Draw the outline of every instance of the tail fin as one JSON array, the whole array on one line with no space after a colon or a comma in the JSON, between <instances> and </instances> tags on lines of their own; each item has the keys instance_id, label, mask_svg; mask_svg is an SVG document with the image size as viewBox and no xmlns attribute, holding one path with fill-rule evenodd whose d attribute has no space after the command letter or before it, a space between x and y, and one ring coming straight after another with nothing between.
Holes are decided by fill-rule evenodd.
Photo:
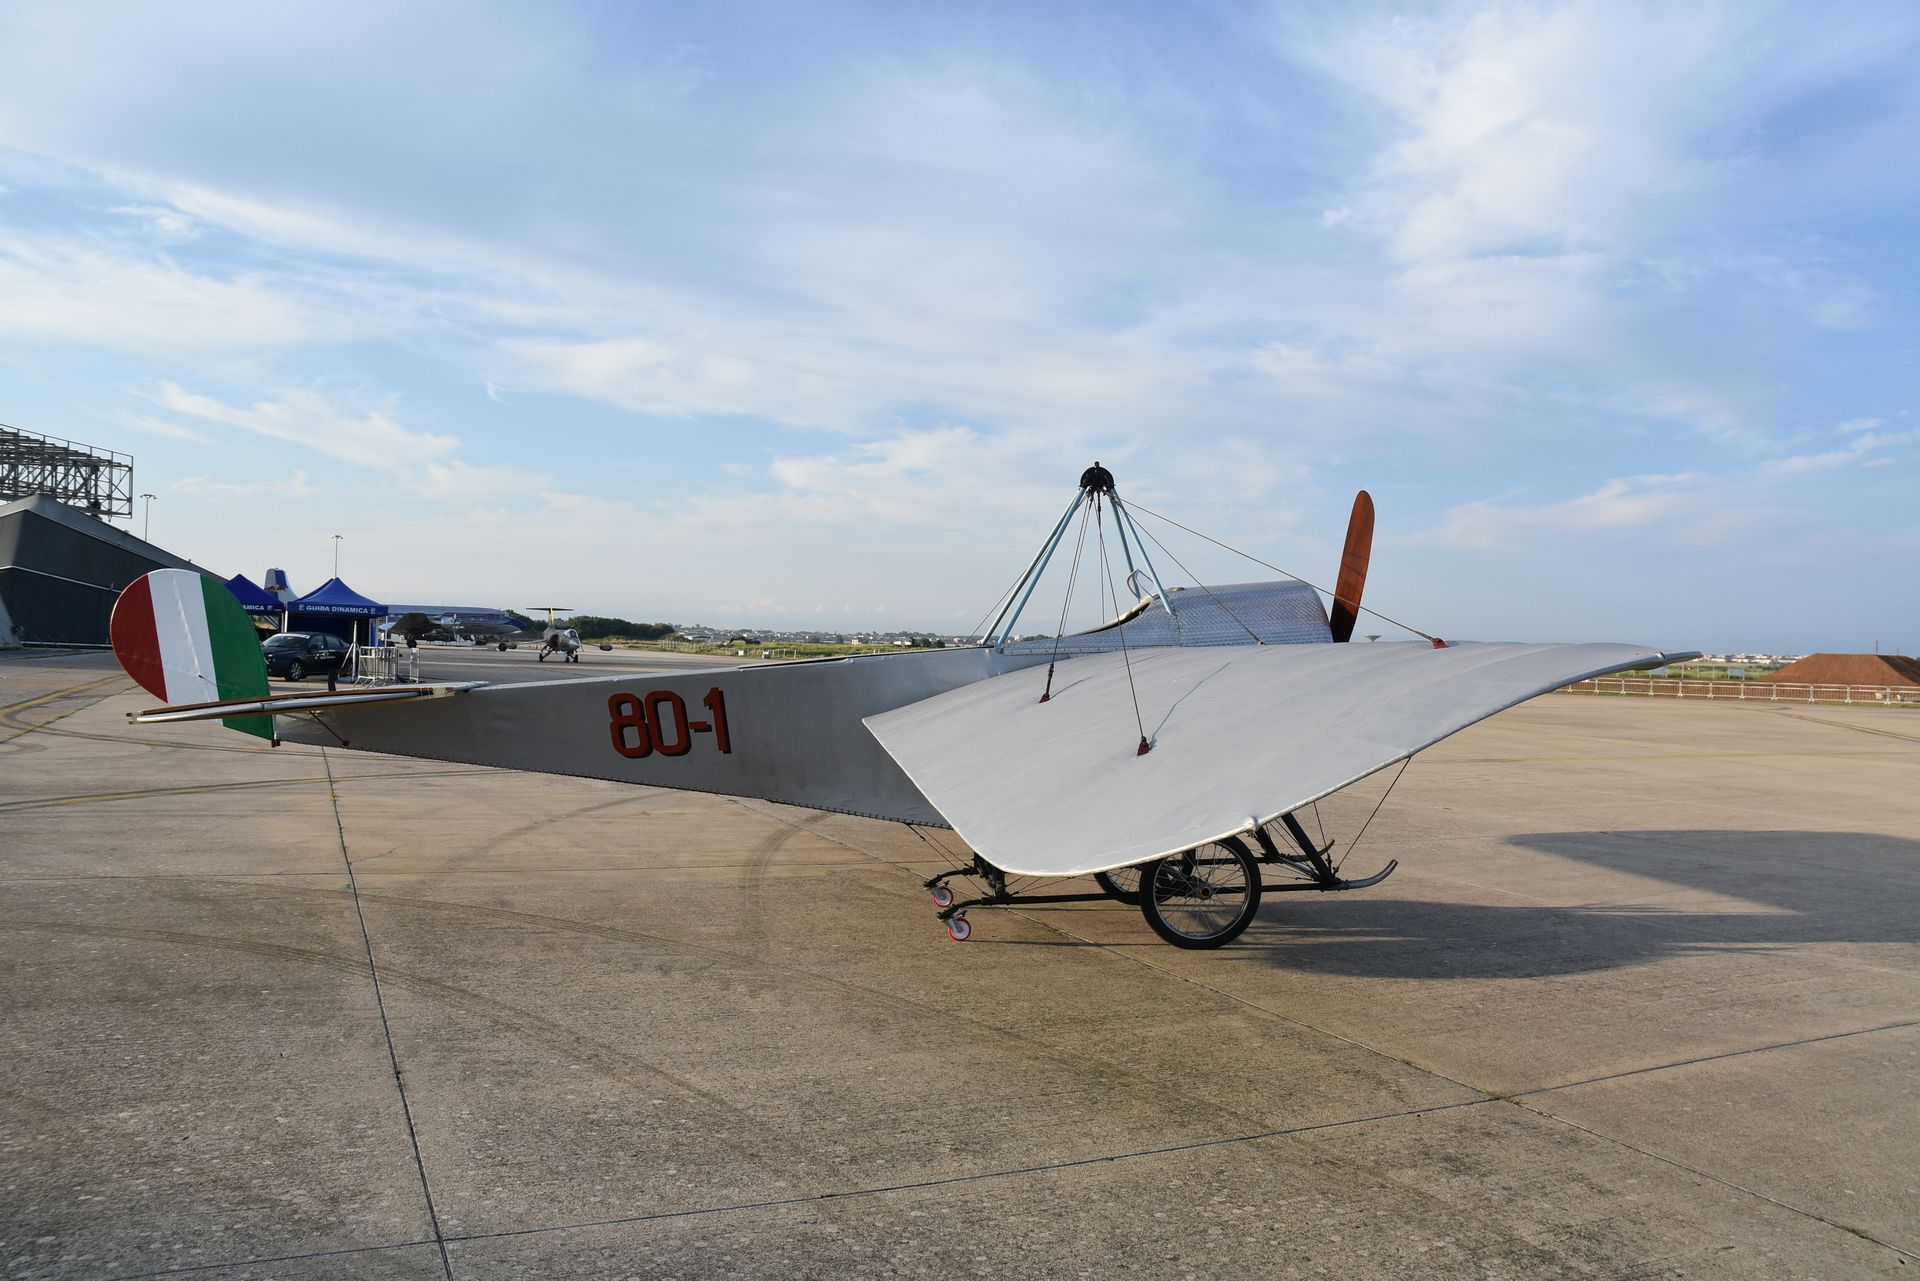
<instances>
[{"instance_id":1,"label":"tail fin","mask_svg":"<svg viewBox=\"0 0 1920 1281\"><path fill-rule=\"evenodd\" d=\"M268 687L266 667L255 630L235 596L220 582L191 571L162 568L137 579L120 594L110 620L110 641L122 668L145 689L170 704L266 696ZM271 739L270 719L226 719L227 728Z\"/></svg>"},{"instance_id":2,"label":"tail fin","mask_svg":"<svg viewBox=\"0 0 1920 1281\"><path fill-rule=\"evenodd\" d=\"M1329 621L1333 641L1349 642L1354 631L1367 574L1374 523L1374 505L1366 490L1357 493L1352 509L1335 592L1335 598Z\"/></svg>"}]
</instances>

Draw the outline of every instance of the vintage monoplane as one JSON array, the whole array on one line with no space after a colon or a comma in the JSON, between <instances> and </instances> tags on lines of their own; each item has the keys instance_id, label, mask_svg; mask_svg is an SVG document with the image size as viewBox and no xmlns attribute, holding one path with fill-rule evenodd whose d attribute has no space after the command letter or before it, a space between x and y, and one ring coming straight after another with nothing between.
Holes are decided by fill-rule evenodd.
<instances>
[{"instance_id":1,"label":"vintage monoplane","mask_svg":"<svg viewBox=\"0 0 1920 1281\"><path fill-rule=\"evenodd\" d=\"M1266 892L1355 890L1383 881L1397 862L1366 878L1344 878L1331 841L1313 839L1299 816L1316 803L1503 709L1585 677L1691 657L1632 645L1444 641L1401 624L1416 640L1351 644L1361 604L1375 518L1368 494L1356 497L1336 585L1330 592L1298 579L1168 589L1147 544L1179 563L1121 499L1110 471L1095 463L1022 576L991 610L978 645L635 676L626 674L533 683L392 684L270 696L252 627L222 584L183 570L154 571L125 590L111 620L114 649L131 677L171 705L129 715L144 724L212 719L272 739L743 796L954 831L969 848L965 861L926 880L951 938L969 938L968 908L1113 897L1138 905L1155 933L1180 948L1218 948L1246 929ZM1017 639L1015 627L1079 518L1066 600L1088 567L1105 623L1086 631ZM1025 893L1015 878L1091 877L1100 892ZM964 877L977 889L961 899L948 883ZM1120 555L1106 545L1110 520Z\"/></svg>"}]
</instances>

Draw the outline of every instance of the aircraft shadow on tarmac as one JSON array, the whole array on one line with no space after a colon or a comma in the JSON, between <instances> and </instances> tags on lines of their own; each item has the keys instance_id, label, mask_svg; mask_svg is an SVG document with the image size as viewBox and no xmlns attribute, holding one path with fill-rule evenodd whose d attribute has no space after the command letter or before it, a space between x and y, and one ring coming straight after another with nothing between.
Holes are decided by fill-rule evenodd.
<instances>
[{"instance_id":1,"label":"aircraft shadow on tarmac","mask_svg":"<svg viewBox=\"0 0 1920 1281\"><path fill-rule=\"evenodd\" d=\"M1619 896L1619 882L1607 885L1612 902L1567 906L1519 903L1495 891L1479 904L1386 898L1378 894L1269 896L1239 949L1277 966L1305 973L1399 979L1522 978L1590 973L1695 953L1775 951L1806 943L1909 943L1920 941L1920 916L1912 908L1920 889L1920 841L1859 832L1723 831L1549 832L1510 837L1508 845L1679 888L1679 894L1651 885L1643 905ZM1549 884L1542 892L1569 897L1579 890ZM1701 891L1726 897L1721 902L1697 901Z\"/></svg>"}]
</instances>

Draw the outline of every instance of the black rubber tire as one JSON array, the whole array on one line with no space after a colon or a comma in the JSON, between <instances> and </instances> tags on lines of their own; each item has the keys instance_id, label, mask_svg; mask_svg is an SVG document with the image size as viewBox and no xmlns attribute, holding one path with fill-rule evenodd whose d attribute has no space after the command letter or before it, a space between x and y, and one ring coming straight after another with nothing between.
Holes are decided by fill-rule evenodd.
<instances>
[{"instance_id":1,"label":"black rubber tire","mask_svg":"<svg viewBox=\"0 0 1920 1281\"><path fill-rule=\"evenodd\" d=\"M1103 891L1116 900L1131 906L1138 906L1141 900L1138 890L1141 869L1137 866L1115 869L1110 872L1096 872L1092 877Z\"/></svg>"},{"instance_id":2,"label":"black rubber tire","mask_svg":"<svg viewBox=\"0 0 1920 1281\"><path fill-rule=\"evenodd\" d=\"M537 661L543 662L549 651L543 648L537 655Z\"/></svg>"},{"instance_id":3,"label":"black rubber tire","mask_svg":"<svg viewBox=\"0 0 1920 1281\"><path fill-rule=\"evenodd\" d=\"M1142 866L1140 906L1147 923L1164 941L1184 949L1213 949L1235 940L1253 920L1259 908L1262 887L1259 868L1243 840L1231 836ZM1177 916L1171 920L1163 908L1163 900L1183 899L1190 903L1221 898L1220 910L1231 913L1206 924ZM1198 897L1183 892L1197 880L1212 882L1216 893ZM1196 878L1196 866L1210 869Z\"/></svg>"},{"instance_id":4,"label":"black rubber tire","mask_svg":"<svg viewBox=\"0 0 1920 1281\"><path fill-rule=\"evenodd\" d=\"M509 646L504 642L498 643L498 648L500 652L506 652Z\"/></svg>"},{"instance_id":5,"label":"black rubber tire","mask_svg":"<svg viewBox=\"0 0 1920 1281\"><path fill-rule=\"evenodd\" d=\"M285 679L290 682L302 680L305 674L304 666L298 659L290 662L287 668Z\"/></svg>"}]
</instances>

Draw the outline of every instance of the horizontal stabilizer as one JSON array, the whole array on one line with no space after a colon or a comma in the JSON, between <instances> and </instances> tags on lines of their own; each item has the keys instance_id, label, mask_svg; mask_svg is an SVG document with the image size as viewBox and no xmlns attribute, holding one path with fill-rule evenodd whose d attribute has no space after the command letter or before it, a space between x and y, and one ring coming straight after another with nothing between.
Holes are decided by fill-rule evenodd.
<instances>
[{"instance_id":1,"label":"horizontal stabilizer","mask_svg":"<svg viewBox=\"0 0 1920 1281\"><path fill-rule=\"evenodd\" d=\"M318 691L291 693L254 699L235 699L169 706L128 714L128 721L139 724L171 723L215 719L268 716L273 714L304 713L340 707L446 697L482 687L486 681L442 684L415 684L347 689L336 692Z\"/></svg>"},{"instance_id":2,"label":"horizontal stabilizer","mask_svg":"<svg viewBox=\"0 0 1920 1281\"><path fill-rule=\"evenodd\" d=\"M1624 644L1459 643L1441 649L1423 642L1335 645L1277 645L1214 649L1164 648L1083 656L1060 663L1048 702L1040 702L1046 671L1036 666L973 684L864 720L875 737L974 851L1007 873L1066 876L1131 865L1270 822L1517 703L1580 679L1619 670L1658 665L1673 655ZM1137 755L1142 726L1153 747ZM1138 723L1127 669L1138 692Z\"/></svg>"}]
</instances>

